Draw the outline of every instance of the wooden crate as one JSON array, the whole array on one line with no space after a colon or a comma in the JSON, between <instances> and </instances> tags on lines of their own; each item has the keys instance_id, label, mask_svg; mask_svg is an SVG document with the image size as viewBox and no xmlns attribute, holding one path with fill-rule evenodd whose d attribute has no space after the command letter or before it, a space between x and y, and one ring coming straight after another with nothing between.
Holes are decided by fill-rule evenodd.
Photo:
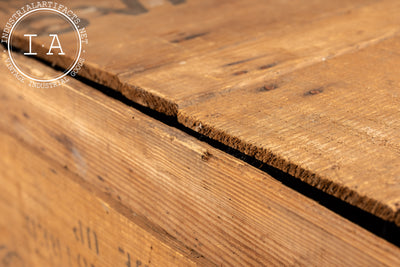
<instances>
[{"instance_id":1,"label":"wooden crate","mask_svg":"<svg viewBox=\"0 0 400 267\"><path fill-rule=\"evenodd\" d=\"M263 266L267 265L396 266L400 265L400 251L398 247L281 183L263 171L227 153L232 150L257 162L275 167L386 222L397 235L400 222L400 172L398 127L399 123L397 32L399 3L393 0L379 1L275 1L268 5L262 0L237 1L88 1L83 4L79 0L65 3L86 20L89 39L85 65L79 74L86 78L85 83L71 78L67 84L56 88L31 88L15 79L3 63L0 67L0 153L0 266ZM15 54L23 66L43 76L60 72L36 60ZM0 12L10 15L23 1L1 2ZM69 61L56 56L52 66L64 67ZM37 37L33 46L39 49L44 37ZM218 141L213 146L204 142L206 137ZM14 45L24 47L28 44L22 39ZM1 16L1 26L8 16ZM124 94L125 100L112 90Z\"/></svg>"}]
</instances>

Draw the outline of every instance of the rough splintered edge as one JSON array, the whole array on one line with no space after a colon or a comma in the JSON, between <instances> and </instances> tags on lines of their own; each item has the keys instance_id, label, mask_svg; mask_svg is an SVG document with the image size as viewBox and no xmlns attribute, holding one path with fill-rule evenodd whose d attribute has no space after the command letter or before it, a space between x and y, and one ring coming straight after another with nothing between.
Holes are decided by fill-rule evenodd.
<instances>
[{"instance_id":1,"label":"rough splintered edge","mask_svg":"<svg viewBox=\"0 0 400 267\"><path fill-rule=\"evenodd\" d=\"M97 83L111 88L121 93L129 99L142 105L167 115L176 117L178 112L178 106L172 102L167 100L164 98L144 90L139 87L129 85L121 82L117 75L113 74L108 71L101 69L98 65L85 61L79 73L80 76ZM67 57L54 57L52 62L48 62L53 66L64 67L70 65L73 60L71 57L65 56ZM26 40L17 35L14 45L17 48L21 48L22 44L26 42ZM38 50L45 51L37 42L32 42L32 45ZM46 59L39 53L36 57L42 60Z\"/></svg>"},{"instance_id":2,"label":"rough splintered edge","mask_svg":"<svg viewBox=\"0 0 400 267\"><path fill-rule=\"evenodd\" d=\"M135 102L169 116L177 117L178 122L187 127L237 150L247 155L263 162L291 175L309 184L314 187L338 198L354 206L356 206L387 221L393 222L400 227L400 210L393 210L387 205L367 196L363 196L343 185L333 182L282 158L276 155L270 151L245 142L236 137L230 135L191 117L184 115L178 111L178 105L159 96L153 94L137 86L128 85L121 82L117 75L111 73L105 70L101 70L98 65L85 62L79 74L81 76L99 84L106 86L120 92L129 99ZM66 66L67 62L58 61L50 63L60 66ZM201 123L202 127L198 127Z\"/></svg>"},{"instance_id":3,"label":"rough splintered edge","mask_svg":"<svg viewBox=\"0 0 400 267\"><path fill-rule=\"evenodd\" d=\"M400 227L400 210L393 210L387 205L365 195L361 195L357 192L341 184L336 183L313 172L303 168L276 155L270 150L263 148L259 148L252 144L247 143L239 139L213 127L192 117L183 114L179 111L178 116L178 122L191 129L196 131L201 134L220 142L241 152L289 174L314 187L330 195L332 195L352 205L360 208L381 218L386 221L393 222ZM202 127L198 127L201 123Z\"/></svg>"},{"instance_id":4,"label":"rough splintered edge","mask_svg":"<svg viewBox=\"0 0 400 267\"><path fill-rule=\"evenodd\" d=\"M136 86L132 86L121 82L117 75L115 75L107 71L102 70L95 65L86 62L79 74L83 77L89 80L99 84L103 85L121 93L123 95L128 99L156 111L164 114L168 116L176 117L178 112L178 106L172 102L167 100L166 99L142 89L142 88Z\"/></svg>"}]
</instances>

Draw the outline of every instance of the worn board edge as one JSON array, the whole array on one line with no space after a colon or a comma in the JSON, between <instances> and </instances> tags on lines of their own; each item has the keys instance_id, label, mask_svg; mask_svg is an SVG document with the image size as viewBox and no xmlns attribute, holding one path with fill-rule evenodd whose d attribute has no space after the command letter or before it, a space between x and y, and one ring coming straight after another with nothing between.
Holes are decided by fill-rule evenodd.
<instances>
[{"instance_id":1,"label":"worn board edge","mask_svg":"<svg viewBox=\"0 0 400 267\"><path fill-rule=\"evenodd\" d=\"M80 73L83 77L91 81L108 87L121 93L130 100L164 114L171 116L176 117L179 123L206 136L235 149L245 154L288 173L293 176L323 191L379 217L389 222L393 222L400 227L400 210L393 210L393 208L367 195L361 195L355 190L349 188L342 184L333 181L327 177L320 176L311 170L303 168L273 153L267 149L260 148L256 145L247 143L239 138L214 127L186 113L185 109L181 109L178 104L154 91L131 84L122 81L119 76L111 73L90 62L86 62ZM56 61L57 65L64 66L70 62ZM374 44L374 40L370 45Z\"/></svg>"},{"instance_id":2,"label":"worn board edge","mask_svg":"<svg viewBox=\"0 0 400 267\"><path fill-rule=\"evenodd\" d=\"M257 190L253 192L258 197L265 198L266 195L271 194L268 190L279 191L278 198L282 198L281 194L283 193L289 198L283 198L281 204L283 209L298 213L295 209L300 208L300 214L304 212L313 214L304 221L310 223L310 226L315 223L324 225L319 233L323 235L322 233L330 228L338 230L341 234L348 235L345 242L341 247L351 240L351 250L355 249L353 246L357 238L363 240L367 238L368 242L359 244L357 250L365 245L369 245L358 255L363 255L370 248L371 244L380 244L387 250L391 250L393 254L391 260L395 261L399 260L396 251L399 249L372 235L366 231L336 215L311 201L279 184L271 178L259 171L243 163L239 163L236 159L226 155L181 133L147 117L116 101L106 97L100 93L73 80L68 86L60 88L56 91L46 92L45 90L25 88L10 77L7 76L4 78L14 84L15 88L11 85L10 91L3 92L2 99L5 108L3 116L3 131L10 132L11 135L18 135L32 146L39 148L45 150L42 152L50 156L58 155L62 157L55 157L62 164L66 164L69 166L74 166L74 159L70 159L71 152L75 151L75 156L77 151L72 149L71 144L80 145L74 149L78 149L82 142L86 143L87 140L80 140L69 132L68 128L72 127L76 130L82 129L83 124L77 128L73 122L79 118L85 124L104 123L104 119L100 117L88 118L89 114L97 113L107 109L108 116L114 116L118 122L113 122L118 124L122 122L118 128L123 129L124 121L131 120L131 116L142 122L148 121L149 129L155 128L153 134L165 132L160 136L165 136L166 140L170 138L177 138L175 142L183 142L185 149L196 149L194 154L199 156L194 162L198 161L211 166L217 164L232 164L240 168L241 177L230 177L228 181L234 184L238 183L242 186L233 190L243 190L243 188L249 186L248 191ZM51 135L45 138L48 142L39 139L46 137L39 134L44 132L41 128L46 127L37 121L36 123L32 122L33 118L28 118L33 115L29 113L25 109L31 107L33 114L41 114L40 117L46 118L47 124L53 124L66 129L59 135ZM126 195L121 189L116 188L105 190L97 181L96 174L87 173L86 178L95 186L109 194L115 198L117 194ZM89 112L87 107L77 105L74 110L75 114L65 113L60 113L70 103L78 103L84 100L85 105L93 106L96 109ZM308 203L307 206L311 205L316 213L305 210L298 205L299 198L303 200L303 204ZM117 139L123 137L120 132L111 132ZM222 206L227 205L233 208L239 208L240 206L231 206L230 199ZM372 255L376 258L379 245L373 251ZM261 187L258 184L261 180L265 180L269 182L261 182L267 187ZM98 150L104 145L101 141L96 148ZM79 101L68 102L68 98L78 100L82 99ZM93 160L97 158L100 150L93 156ZM71 171L81 173L78 169L72 168ZM124 167L124 159L122 159L120 165ZM266 210L260 209L259 213L265 213ZM101 173L102 176L107 177L108 173ZM201 147L201 151L197 151L197 145ZM324 245L330 242L329 240L324 240ZM34 131L38 131L38 136L35 137ZM289 206L291 197L294 202ZM12 125L11 129L5 126L5 125ZM51 139L57 138L55 144ZM250 205L251 200L244 201ZM112 129L104 129L104 131L112 131ZM205 162L205 155L209 158ZM12 98L16 103L10 102ZM88 150L87 144L83 146ZM300 227L306 227L306 225L300 225ZM327 258L321 258L322 262ZM252 186L245 184L249 182ZM181 136L182 141L177 137ZM129 205L134 204L128 201ZM250 213L245 216L252 216ZM129 115L129 119L124 117ZM61 120L64 124L59 124ZM208 154L203 154L205 150ZM248 177L253 177L250 181ZM333 223L328 223L331 219ZM280 226L288 230L285 226ZM326 215L319 218L322 214ZM192 246L189 242L188 247ZM38 62L32 62L33 65ZM105 146L103 149L108 150ZM259 204L254 203L257 207ZM129 130L128 131L124 134L128 134ZM263 222L268 224L268 221Z\"/></svg>"}]
</instances>

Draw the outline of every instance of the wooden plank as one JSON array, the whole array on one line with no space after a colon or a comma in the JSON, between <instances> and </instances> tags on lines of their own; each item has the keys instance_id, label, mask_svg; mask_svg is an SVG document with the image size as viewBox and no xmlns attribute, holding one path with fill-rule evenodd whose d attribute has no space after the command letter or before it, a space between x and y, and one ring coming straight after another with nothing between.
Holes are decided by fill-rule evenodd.
<instances>
[{"instance_id":1,"label":"wooden plank","mask_svg":"<svg viewBox=\"0 0 400 267\"><path fill-rule=\"evenodd\" d=\"M2 186L0 201L0 231L1 235L0 246L4 248L0 253L0 262L2 266L150 266L184 266L211 265L203 260L197 260L188 248L176 246L169 247L136 224L138 220L133 215L124 216L114 208L115 203L102 200L106 197L89 186L80 178L73 174L51 159L40 156L40 151L28 149L26 145L1 132L0 137L2 156L0 163L0 182ZM90 191L84 190L85 185Z\"/></svg>"},{"instance_id":2,"label":"wooden plank","mask_svg":"<svg viewBox=\"0 0 400 267\"><path fill-rule=\"evenodd\" d=\"M201 124L199 131L215 138L297 177L312 185L382 218L400 225L400 107L399 95L400 73L397 67L400 61L400 57L394 52L400 44L400 37L395 37L353 54L346 55L282 76L267 83L250 83L245 87L228 94L218 96L205 102L186 108L179 116L182 123L193 128ZM229 108L232 103L236 103L235 108ZM223 116L215 116L211 114L223 114ZM269 91L268 86L275 88Z\"/></svg>"},{"instance_id":3,"label":"wooden plank","mask_svg":"<svg viewBox=\"0 0 400 267\"><path fill-rule=\"evenodd\" d=\"M4 83L0 92L0 131L18 138L20 145L3 136L5 155L11 154L5 148L22 147L20 154L27 155L22 166L33 156L31 151L39 152L65 168L65 172L78 174L93 191L101 191L100 200L111 206L110 201L116 205L126 207L135 220L143 219L160 229L173 240L193 250L196 255L218 265L327 265L398 265L400 260L400 249L341 217L283 185L264 173L181 132L152 119L117 101L109 98L97 91L74 80L55 90L26 87L8 74L3 64L0 68L0 78ZM35 61L29 61L29 66L46 75L52 70ZM149 232L170 247L174 247L170 239L164 238L160 231ZM102 228L102 221L93 221L90 226ZM15 161L9 164L11 170L19 163ZM24 167L17 167L23 177ZM19 181L9 181L15 186ZM51 174L45 167L46 176Z\"/></svg>"},{"instance_id":4,"label":"wooden plank","mask_svg":"<svg viewBox=\"0 0 400 267\"><path fill-rule=\"evenodd\" d=\"M88 21L90 40L87 57L88 63L81 75L120 91L130 99L164 113L176 116L182 124L291 174L314 186L382 218L400 225L400 177L398 124L399 114L396 86L399 82L399 75L395 71L400 58L396 55L400 5L397 0L371 1L299 1L279 2L269 5L260 0L238 1L189 1L176 5L164 1L164 5L152 9L151 1L142 1L146 10L130 8L122 2L89 2L84 6L78 1L72 1L68 4ZM22 2L2 4L4 14L8 14ZM73 34L64 36L67 44L72 44ZM26 39L17 45L26 48ZM62 66L63 60L54 60ZM371 105L371 100L381 104ZM38 44L44 40L39 38Z\"/></svg>"},{"instance_id":5,"label":"wooden plank","mask_svg":"<svg viewBox=\"0 0 400 267\"><path fill-rule=\"evenodd\" d=\"M297 0L293 2L268 5L262 0L239 1L191 0L179 5L164 4L159 8L136 14L121 14L128 1L114 2L89 1L83 6L80 1L69 1L69 7L86 21L90 39L85 56L88 64L79 74L124 92L131 99L171 115L177 115L177 106L183 107L191 103L244 84L252 79L263 79L293 70L315 62L371 44L395 34L398 5L396 1L354 1L342 0L334 3L320 0L312 1ZM33 46L40 57L48 51L48 36L39 36L33 40ZM5 24L7 16L24 4L23 0L3 3L2 7L6 15L0 21L0 25ZM63 34L63 45L71 49L76 45L74 32ZM62 58L43 56L61 65L69 64L72 58L67 55ZM29 51L27 39L15 40L14 44ZM32 29L41 32L46 25L34 24ZM238 73L249 72L245 77ZM391 12L376 12L383 9Z\"/></svg>"}]
</instances>

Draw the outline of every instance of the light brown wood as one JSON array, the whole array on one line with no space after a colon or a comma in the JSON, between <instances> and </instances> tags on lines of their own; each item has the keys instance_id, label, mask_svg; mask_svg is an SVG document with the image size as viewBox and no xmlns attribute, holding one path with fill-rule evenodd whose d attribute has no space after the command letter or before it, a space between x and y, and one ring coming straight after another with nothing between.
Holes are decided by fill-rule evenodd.
<instances>
[{"instance_id":1,"label":"light brown wood","mask_svg":"<svg viewBox=\"0 0 400 267\"><path fill-rule=\"evenodd\" d=\"M397 0L372 1L309 1L303 0L266 3L260 0L234 1L189 0L176 6L164 0L163 5L153 8L150 1L141 2L148 12L131 9L124 2L90 1L83 7L81 1L69 1L69 7L91 23L87 27L90 39L85 69L80 74L120 91L130 99L164 113L176 116L182 124L291 174L314 186L382 218L400 225L399 105L398 96L399 74L396 70L400 59L397 53L400 4ZM20 6L20 1L2 4L5 15ZM68 59L57 58L54 62L64 66ZM74 44L71 34L65 36L66 44ZM125 7L132 14L121 14ZM26 47L26 40L21 40L20 46Z\"/></svg>"},{"instance_id":2,"label":"light brown wood","mask_svg":"<svg viewBox=\"0 0 400 267\"><path fill-rule=\"evenodd\" d=\"M392 54L400 44L400 39L396 37L356 53L342 56L280 77L270 82L276 89L268 91L263 84L255 83L231 93L215 97L204 103L189 107L179 115L181 122L191 127L202 124L200 131L206 134L231 145L244 152L300 178L310 184L380 217L400 225L400 112L400 73L397 66L400 62L400 57ZM230 103L238 103L234 109L229 109ZM223 114L223 116L210 116L210 114Z\"/></svg>"},{"instance_id":3,"label":"light brown wood","mask_svg":"<svg viewBox=\"0 0 400 267\"><path fill-rule=\"evenodd\" d=\"M118 212L118 206L109 197L106 202L100 197L106 197L89 186L90 191L84 189L85 183L82 179L76 176L51 159L41 157L39 151L28 149L26 145L1 132L0 137L2 157L0 164L1 175L0 182L2 186L0 201L0 231L1 235L0 244L0 266L143 266L197 266L196 262L202 265L210 265L206 261L195 259L190 250L182 246L169 247L136 224L138 220L132 215L127 217ZM112 206L117 206L116 211Z\"/></svg>"},{"instance_id":4,"label":"light brown wood","mask_svg":"<svg viewBox=\"0 0 400 267\"><path fill-rule=\"evenodd\" d=\"M75 223L84 214L88 214L82 222L99 232L107 228L112 230L107 238L120 240L127 236L125 241L135 252L137 243L128 239L138 236L147 240L160 240L165 246L158 256L171 255L168 248L187 247L193 256L189 259L202 265L208 264L241 266L246 265L310 265L395 266L400 264L400 249L381 239L292 190L287 188L266 174L179 131L154 120L127 106L102 94L72 79L67 85L54 89L30 88L19 82L7 73L5 66L0 65L0 78L3 82L0 93L0 138L3 157L0 170L6 174L0 176L6 189L2 202L17 199L16 209L3 208L18 222L18 210L24 211L36 203L53 201L52 196L66 207L58 210L50 206L61 222ZM114 215L127 223L109 225L98 217L108 208L128 217L127 221L119 214ZM53 71L34 60L26 64L45 75ZM100 260L93 253L82 250L97 265L113 261L115 250L108 259ZM5 231L10 238L18 243L19 228L10 228L9 224ZM48 223L55 235L64 236L58 223ZM61 178L74 180L93 194L87 193L69 181L57 181ZM77 201L79 211L69 214L67 206ZM76 194L78 199L62 200L63 190L70 195ZM148 246L141 247L143 263L147 261ZM37 217L52 215L39 208ZM36 193L57 187L57 193ZM125 233L124 228L137 229L138 233ZM19 246L13 243L6 246L15 249ZM178 255L185 255L185 250L181 248ZM107 244L112 245L118 242L111 239ZM36 199L33 203L23 196ZM2 216L2 225L8 219ZM58 172L54 176L49 168ZM79 203L83 197L87 203ZM43 172L43 177L34 177Z\"/></svg>"}]
</instances>

